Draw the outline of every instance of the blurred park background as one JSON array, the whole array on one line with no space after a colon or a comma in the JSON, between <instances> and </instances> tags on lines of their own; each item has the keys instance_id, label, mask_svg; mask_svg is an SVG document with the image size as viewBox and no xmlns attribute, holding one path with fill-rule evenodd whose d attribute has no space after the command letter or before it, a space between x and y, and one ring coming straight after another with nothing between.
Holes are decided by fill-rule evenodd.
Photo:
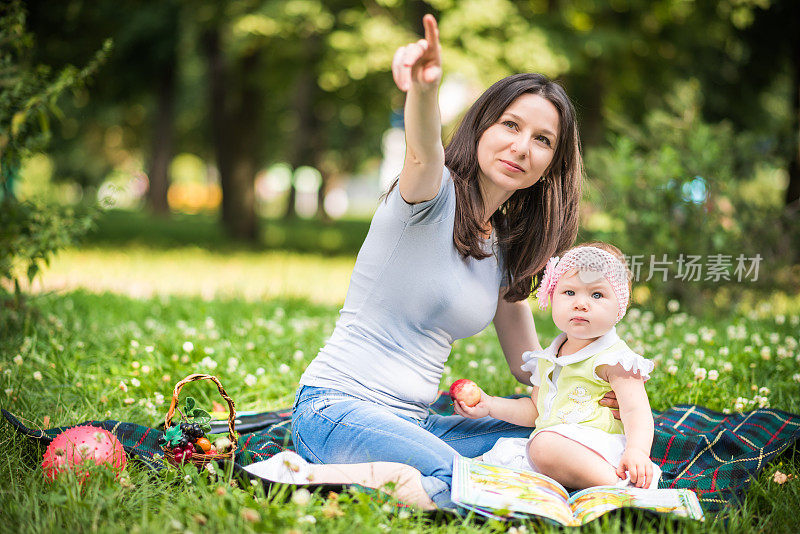
<instances>
[{"instance_id":1,"label":"blurred park background","mask_svg":"<svg viewBox=\"0 0 800 534\"><path fill-rule=\"evenodd\" d=\"M800 8L795 0L610 0L280 0L45 1L3 2L0 71L0 170L2 174L0 277L6 292L84 288L141 296L175 293L261 298L289 294L328 304L342 303L352 264L380 195L400 170L403 154L402 93L394 87L389 68L394 49L418 38L424 13L435 13L440 23L445 68L440 98L446 139L469 104L495 80L516 72L537 71L561 81L573 99L579 115L587 174L579 240L607 239L643 263L635 301L658 308L675 299L697 312L747 306L766 299L779 308L795 306L800 282L800 31ZM60 250L48 269L40 268Z\"/></svg>"}]
</instances>

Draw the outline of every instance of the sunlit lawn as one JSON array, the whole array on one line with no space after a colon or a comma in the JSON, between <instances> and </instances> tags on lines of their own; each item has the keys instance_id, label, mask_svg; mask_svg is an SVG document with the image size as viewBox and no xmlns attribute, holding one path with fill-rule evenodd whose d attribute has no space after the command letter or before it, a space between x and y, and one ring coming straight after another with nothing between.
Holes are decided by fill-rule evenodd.
<instances>
[{"instance_id":1,"label":"sunlit lawn","mask_svg":"<svg viewBox=\"0 0 800 534\"><path fill-rule=\"evenodd\" d=\"M43 312L37 316L3 310L0 339L0 379L3 407L39 426L48 415L51 426L107 417L154 426L164 417L174 382L195 371L218 375L240 410L266 410L290 406L300 374L332 331L353 261L352 256L326 257L306 254L236 249L217 251L199 246L174 249L144 244L95 244L60 254L40 282L47 291L31 298L31 305ZM174 473L159 478L134 467L127 468L130 486L99 475L80 492L73 481L46 484L38 464L42 456L3 423L0 438L4 453L0 465L0 523L3 531L126 530L154 532L239 531L421 532L504 531L505 525L458 519L445 520L390 506L379 505L365 495L345 493L334 504L323 494L306 503L263 494L261 489L234 490L200 472ZM619 328L633 348L655 359L658 367L647 389L655 409L682 403L698 403L719 411L769 406L793 412L800 412L800 309L775 312L767 304L750 313L700 321L678 310L658 314L634 307ZM777 464L766 466L739 510L731 514L727 526L719 522L703 526L629 513L601 519L585 529L592 532L702 530L797 532L800 485L796 478L781 486L771 481L776 469L800 476L800 455L791 450ZM492 329L456 344L441 386L461 377L473 378L491 393L506 394L523 391L508 372ZM556 333L547 315L537 315L540 334L545 342ZM207 405L218 398L211 386L188 386Z\"/></svg>"}]
</instances>

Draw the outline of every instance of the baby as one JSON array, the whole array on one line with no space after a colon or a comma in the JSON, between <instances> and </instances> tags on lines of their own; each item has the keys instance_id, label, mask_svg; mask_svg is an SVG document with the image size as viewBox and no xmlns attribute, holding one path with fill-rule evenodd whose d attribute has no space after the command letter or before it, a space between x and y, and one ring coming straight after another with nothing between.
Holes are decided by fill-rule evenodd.
<instances>
[{"instance_id":1,"label":"baby","mask_svg":"<svg viewBox=\"0 0 800 534\"><path fill-rule=\"evenodd\" d=\"M637 487L656 488L661 471L649 458L654 429L652 414L644 385L654 367L652 362L633 352L617 335L614 327L624 316L629 302L630 278L622 253L613 245L597 242L572 248L562 258L554 257L549 260L537 297L541 309L545 309L551 299L553 321L562 332L545 350L524 353L522 369L530 371L533 390L530 398L510 399L481 394L481 401L471 408L462 402L455 402L456 412L468 418L492 417L519 425L537 427L529 438L502 438L482 457L485 462L541 472L569 488L580 489L600 485L633 485ZM614 391L620 407L621 421L614 418L611 409L599 406L598 401L610 390Z\"/></svg>"}]
</instances>

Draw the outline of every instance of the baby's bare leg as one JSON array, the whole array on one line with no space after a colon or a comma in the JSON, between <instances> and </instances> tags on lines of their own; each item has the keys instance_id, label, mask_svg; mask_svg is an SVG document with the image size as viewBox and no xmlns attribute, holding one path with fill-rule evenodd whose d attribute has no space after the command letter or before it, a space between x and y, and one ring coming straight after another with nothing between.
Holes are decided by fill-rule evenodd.
<instances>
[{"instance_id":1,"label":"baby's bare leg","mask_svg":"<svg viewBox=\"0 0 800 534\"><path fill-rule=\"evenodd\" d=\"M545 431L536 435L528 446L528 454L539 471L569 488L580 489L601 485L613 485L619 481L614 468L602 457L590 449L575 441L554 432Z\"/></svg>"},{"instance_id":2,"label":"baby's bare leg","mask_svg":"<svg viewBox=\"0 0 800 534\"><path fill-rule=\"evenodd\" d=\"M314 484L359 484L366 487L380 490L407 504L414 505L426 510L435 509L436 505L431 500L422 486L420 472L412 466L391 462L371 462L358 464L312 464L310 478Z\"/></svg>"}]
</instances>

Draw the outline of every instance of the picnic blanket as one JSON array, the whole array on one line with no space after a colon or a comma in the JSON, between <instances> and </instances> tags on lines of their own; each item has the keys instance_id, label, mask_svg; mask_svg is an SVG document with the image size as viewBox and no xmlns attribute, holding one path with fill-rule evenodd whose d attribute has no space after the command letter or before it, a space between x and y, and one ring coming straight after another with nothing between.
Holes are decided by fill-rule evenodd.
<instances>
[{"instance_id":1,"label":"picnic blanket","mask_svg":"<svg viewBox=\"0 0 800 534\"><path fill-rule=\"evenodd\" d=\"M739 502L751 481L770 461L795 443L800 436L800 415L773 409L759 409L745 413L723 414L695 405L679 405L664 411L654 411L655 435L650 458L663 469L659 488L687 488L695 491L706 514L715 514ZM234 469L241 474L248 474L241 468L253 462L264 460L285 449L293 449L291 438L291 409L237 417L237 430L240 434L239 447L234 459ZM157 442L162 430L127 422L104 420L79 423L101 427L115 434L130 457L136 458L155 471L165 468ZM6 410L2 410L4 417L19 432L46 445L70 426L39 430L28 428ZM431 407L432 412L444 415L452 415L452 400L443 392ZM219 425L219 431L225 432L227 421Z\"/></svg>"}]
</instances>

